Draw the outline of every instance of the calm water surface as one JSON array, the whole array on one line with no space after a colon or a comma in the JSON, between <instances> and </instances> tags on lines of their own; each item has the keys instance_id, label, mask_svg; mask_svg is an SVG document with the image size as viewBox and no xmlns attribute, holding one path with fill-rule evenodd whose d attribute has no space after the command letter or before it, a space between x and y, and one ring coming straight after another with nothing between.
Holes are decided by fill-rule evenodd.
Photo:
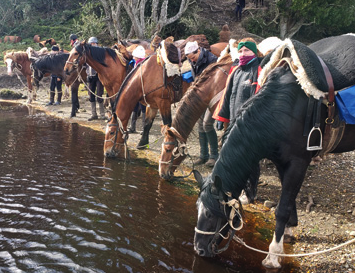
<instances>
[{"instance_id":1,"label":"calm water surface","mask_svg":"<svg viewBox=\"0 0 355 273\"><path fill-rule=\"evenodd\" d=\"M115 160L105 160L103 153L103 134L78 125L49 117L33 108L0 102L0 272L204 272L267 272L259 265L264 257L248 251L235 243L218 259L205 259L195 256L193 249L193 238L196 219L196 196L186 196L183 191L159 178L156 166L152 166L144 161L135 160L131 163ZM253 224L252 231L246 230L244 239L252 244L259 240L259 246L265 249L268 244L261 236L262 232L256 232L254 220L250 220ZM281 271L290 272L291 266Z\"/></svg>"}]
</instances>

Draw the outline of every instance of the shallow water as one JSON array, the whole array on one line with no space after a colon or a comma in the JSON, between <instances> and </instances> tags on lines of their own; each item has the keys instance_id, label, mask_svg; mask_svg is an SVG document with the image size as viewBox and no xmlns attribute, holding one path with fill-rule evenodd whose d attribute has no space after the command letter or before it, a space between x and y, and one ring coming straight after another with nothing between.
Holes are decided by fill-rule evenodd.
<instances>
[{"instance_id":1,"label":"shallow water","mask_svg":"<svg viewBox=\"0 0 355 273\"><path fill-rule=\"evenodd\" d=\"M204 259L195 255L193 249L193 238L196 219L196 196L186 196L183 191L175 186L160 179L156 168L141 160L135 160L131 163L115 160L105 160L103 153L103 134L75 124L52 118L33 108L0 102L0 272L204 272L266 272L260 265L264 256L249 251L233 242L229 250L217 259ZM241 235L247 242L265 249L268 244L262 231L265 227L255 228L259 220L250 215L249 226ZM294 266L287 265L282 271L290 272Z\"/></svg>"}]
</instances>

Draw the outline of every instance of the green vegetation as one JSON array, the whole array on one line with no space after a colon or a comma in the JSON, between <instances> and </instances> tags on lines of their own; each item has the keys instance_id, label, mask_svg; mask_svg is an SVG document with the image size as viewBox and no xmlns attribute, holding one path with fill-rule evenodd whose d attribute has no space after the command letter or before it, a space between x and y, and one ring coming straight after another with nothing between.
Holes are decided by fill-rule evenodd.
<instances>
[{"instance_id":1,"label":"green vegetation","mask_svg":"<svg viewBox=\"0 0 355 273\"><path fill-rule=\"evenodd\" d=\"M23 94L12 90L6 89L1 89L0 92L0 98L5 99L18 99L22 98Z\"/></svg>"}]
</instances>

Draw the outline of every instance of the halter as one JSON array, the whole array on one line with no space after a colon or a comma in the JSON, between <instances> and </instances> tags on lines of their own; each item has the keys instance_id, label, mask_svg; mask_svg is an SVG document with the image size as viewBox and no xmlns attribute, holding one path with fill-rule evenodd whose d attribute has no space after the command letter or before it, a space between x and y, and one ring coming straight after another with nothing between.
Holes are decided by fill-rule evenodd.
<instances>
[{"instance_id":1,"label":"halter","mask_svg":"<svg viewBox=\"0 0 355 273\"><path fill-rule=\"evenodd\" d=\"M177 167L180 165L174 165L173 162L177 158L185 156L189 157L192 162L193 167L192 168L191 172L187 175L183 176L177 176L174 178L185 178L189 176L190 176L194 169L194 163L191 157L188 152L187 144L183 142L176 138L175 134L174 136L174 141L163 142L163 145L173 145L175 146L172 152L171 158L170 161L165 161L159 160L159 164L168 164L170 169L173 167ZM177 130L173 127L169 128L174 131L180 135Z\"/></svg>"},{"instance_id":2,"label":"halter","mask_svg":"<svg viewBox=\"0 0 355 273\"><path fill-rule=\"evenodd\" d=\"M75 48L79 55L78 58L73 61L68 61L67 59L66 63L69 64L71 64L73 66L73 70L76 69L78 69L80 59L84 54L85 58L84 63L86 63L86 53L85 48L83 45L81 49L80 47L80 44L76 46L75 47Z\"/></svg>"},{"instance_id":3,"label":"halter","mask_svg":"<svg viewBox=\"0 0 355 273\"><path fill-rule=\"evenodd\" d=\"M127 144L128 137L129 135L127 131L124 131L123 125L121 120L117 116L117 123L113 123L109 124L109 123L105 126L109 127L116 126L117 128L113 137L109 139L104 141L105 143L108 142L112 142L113 144L112 150L115 150L115 147L119 145L123 146L124 144L125 148L125 159L130 159L129 152ZM119 131L123 136L124 142L125 143L118 143L116 142L118 134Z\"/></svg>"},{"instance_id":4,"label":"halter","mask_svg":"<svg viewBox=\"0 0 355 273\"><path fill-rule=\"evenodd\" d=\"M225 193L228 198L228 202L224 201L223 196L221 190L219 195L213 195L213 198L218 199L220 204L220 207L224 214L228 219L227 223L220 228L222 219L220 216L218 220L216 231L211 232L209 231L204 231L200 230L195 226L195 232L199 234L211 236L212 235L214 236L208 246L209 251L215 255L219 254L228 249L229 245L235 234L235 232L241 230L243 227L243 221L242 216L240 210L242 210L242 206L239 200L232 198L232 194L229 192ZM223 248L219 249L216 242L219 236L224 239L228 239L227 243ZM223 236L221 232L228 224L232 230L227 237ZM241 223L239 227L234 227L233 220L236 215L239 218ZM231 207L231 210L229 216L227 216L226 207ZM200 190L203 191L207 186Z\"/></svg>"}]
</instances>

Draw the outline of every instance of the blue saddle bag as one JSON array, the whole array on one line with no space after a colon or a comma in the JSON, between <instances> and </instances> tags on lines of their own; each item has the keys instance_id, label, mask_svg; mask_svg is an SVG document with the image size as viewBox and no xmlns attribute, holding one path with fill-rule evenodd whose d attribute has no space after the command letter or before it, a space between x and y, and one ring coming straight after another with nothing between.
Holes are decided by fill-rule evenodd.
<instances>
[{"instance_id":1,"label":"blue saddle bag","mask_svg":"<svg viewBox=\"0 0 355 273\"><path fill-rule=\"evenodd\" d=\"M355 86L353 86L346 89L339 91L335 97L336 104L338 108L339 112L340 119L345 121L347 125L348 124L355 124Z\"/></svg>"},{"instance_id":2,"label":"blue saddle bag","mask_svg":"<svg viewBox=\"0 0 355 273\"><path fill-rule=\"evenodd\" d=\"M183 81L187 82L188 83L192 82L193 80L192 72L190 71L183 73L182 76Z\"/></svg>"}]
</instances>

